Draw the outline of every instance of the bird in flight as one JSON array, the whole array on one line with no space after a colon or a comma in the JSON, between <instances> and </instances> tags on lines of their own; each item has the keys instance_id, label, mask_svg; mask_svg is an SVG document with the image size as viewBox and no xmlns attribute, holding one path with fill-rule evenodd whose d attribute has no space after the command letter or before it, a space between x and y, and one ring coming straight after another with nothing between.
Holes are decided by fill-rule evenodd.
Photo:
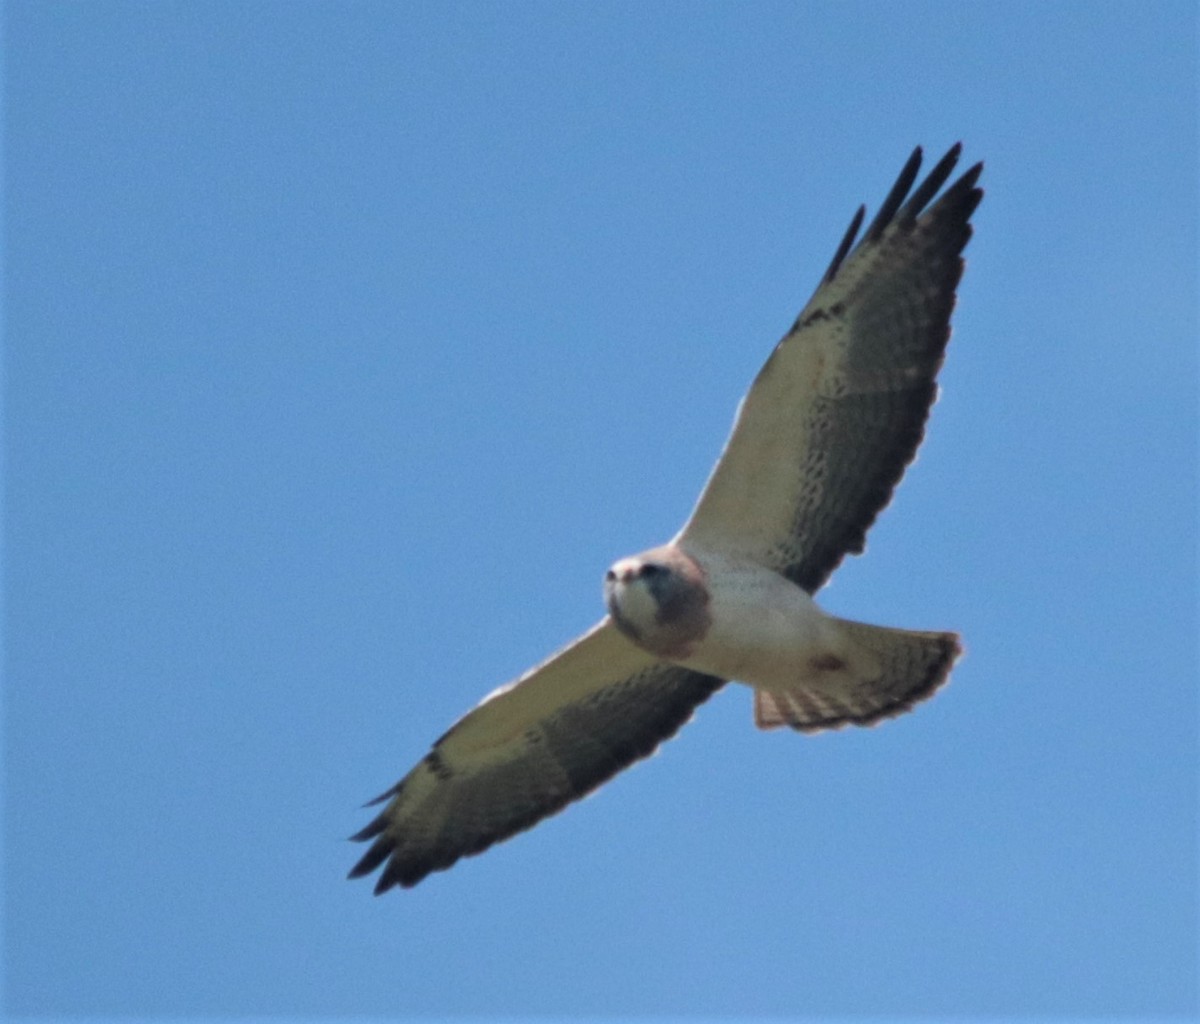
<instances>
[{"instance_id":1,"label":"bird in flight","mask_svg":"<svg viewBox=\"0 0 1200 1024\"><path fill-rule=\"evenodd\" d=\"M914 190L923 154L916 148L857 246L866 208L859 207L814 295L771 354L738 409L731 435L688 521L668 544L617 561L604 576L607 615L591 630L514 682L493 692L448 730L406 776L374 802L387 805L353 840L372 842L349 876L362 877L383 866L374 892L405 887L534 825L652 752L691 718L695 708L730 680L752 688L755 724L764 730L784 725L805 732L874 723L907 711L942 686L961 648L957 634L888 628L845 620L823 612L812 599L845 555L862 553L867 532L916 453L936 391L973 212L981 199L978 163L937 196L960 158L960 143L952 148Z\"/></svg>"}]
</instances>

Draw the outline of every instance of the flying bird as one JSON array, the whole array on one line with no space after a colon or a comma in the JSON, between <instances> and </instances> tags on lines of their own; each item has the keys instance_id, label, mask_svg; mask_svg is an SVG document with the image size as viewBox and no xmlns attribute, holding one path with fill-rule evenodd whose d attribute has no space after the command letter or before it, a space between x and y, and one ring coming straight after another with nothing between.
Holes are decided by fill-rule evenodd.
<instances>
[{"instance_id":1,"label":"flying bird","mask_svg":"<svg viewBox=\"0 0 1200 1024\"><path fill-rule=\"evenodd\" d=\"M857 245L866 207L859 207L812 299L768 358L738 409L731 435L690 517L667 544L615 562L603 579L607 614L590 631L514 682L495 691L449 729L404 778L372 803L388 804L353 840L372 842L349 876L365 876L382 867L374 892L409 886L542 820L652 752L691 718L695 708L730 680L752 687L755 724L764 730L784 725L803 732L871 724L905 712L943 685L961 648L956 633L910 631L849 621L824 613L812 599L845 555L862 553L868 530L916 453L936 391L973 213L981 199L978 163L934 199L950 177L962 149L955 145L914 190L923 153L917 148Z\"/></svg>"}]
</instances>

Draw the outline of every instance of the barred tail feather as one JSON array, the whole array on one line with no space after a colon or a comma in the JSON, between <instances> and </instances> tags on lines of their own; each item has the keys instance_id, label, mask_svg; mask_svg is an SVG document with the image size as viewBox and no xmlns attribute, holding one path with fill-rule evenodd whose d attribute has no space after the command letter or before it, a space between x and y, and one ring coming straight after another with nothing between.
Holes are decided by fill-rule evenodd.
<instances>
[{"instance_id":1,"label":"barred tail feather","mask_svg":"<svg viewBox=\"0 0 1200 1024\"><path fill-rule=\"evenodd\" d=\"M869 725L905 713L917 703L931 696L948 678L951 667L963 649L957 633L913 631L833 619L845 643L845 658L834 654L817 659L797 683L786 688L755 689L754 719L757 727L765 729L786 725L800 731L813 732L848 725Z\"/></svg>"}]
</instances>

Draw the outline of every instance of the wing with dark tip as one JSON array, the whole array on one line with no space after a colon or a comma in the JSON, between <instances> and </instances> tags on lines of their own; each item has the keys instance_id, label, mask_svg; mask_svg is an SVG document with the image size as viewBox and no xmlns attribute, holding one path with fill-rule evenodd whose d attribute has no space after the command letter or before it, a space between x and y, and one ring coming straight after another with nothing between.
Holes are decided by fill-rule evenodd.
<instances>
[{"instance_id":1,"label":"wing with dark tip","mask_svg":"<svg viewBox=\"0 0 1200 1024\"><path fill-rule=\"evenodd\" d=\"M971 234L970 217L983 196L976 184L983 166L977 163L933 201L950 177L962 148L956 144L915 189L922 153L916 149L859 243L854 244L866 212L859 208L814 296L763 367L739 409L730 439L677 542L742 557L774 568L812 594L821 587L845 555L863 551L866 532L887 502L921 441L950 332L950 317L963 267L962 252Z\"/></svg>"},{"instance_id":2,"label":"wing with dark tip","mask_svg":"<svg viewBox=\"0 0 1200 1024\"><path fill-rule=\"evenodd\" d=\"M383 812L353 839L373 842L350 874L353 879L383 868L374 890L378 894L396 885L411 887L428 875L531 826L589 792L638 759L646 757L690 719L694 709L725 681L658 661L626 640L607 620L513 684L493 694L450 729L406 776L376 802L389 801Z\"/></svg>"}]
</instances>

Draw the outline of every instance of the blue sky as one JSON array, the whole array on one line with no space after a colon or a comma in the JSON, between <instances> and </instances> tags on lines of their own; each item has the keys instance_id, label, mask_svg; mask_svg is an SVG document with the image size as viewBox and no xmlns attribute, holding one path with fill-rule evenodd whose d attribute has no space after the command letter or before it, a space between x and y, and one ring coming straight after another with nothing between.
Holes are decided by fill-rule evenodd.
<instances>
[{"instance_id":1,"label":"blue sky","mask_svg":"<svg viewBox=\"0 0 1200 1024\"><path fill-rule=\"evenodd\" d=\"M12 1016L674 1016L1189 1015L1197 1008L1197 137L1194 4L629 4L7 3L4 13L4 1010ZM969 651L948 688L913 714L878 728L810 738L755 732L746 689L722 691L659 755L532 832L380 900L344 875L361 851L344 839L368 820L360 805L396 780L459 713L599 618L601 574L612 560L670 537L692 506L749 381L812 290L857 204L876 208L914 144L936 157L958 138L987 168L940 397L920 457L868 541L821 596L830 611L884 624L961 630Z\"/></svg>"}]
</instances>

